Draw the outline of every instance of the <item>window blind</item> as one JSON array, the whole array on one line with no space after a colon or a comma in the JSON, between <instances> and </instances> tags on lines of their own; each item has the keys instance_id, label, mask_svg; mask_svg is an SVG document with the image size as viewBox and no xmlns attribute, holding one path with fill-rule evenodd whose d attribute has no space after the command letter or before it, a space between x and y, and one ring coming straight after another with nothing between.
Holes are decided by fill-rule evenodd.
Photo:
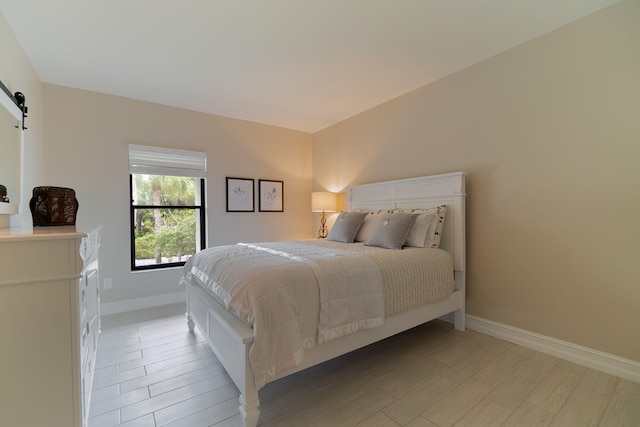
<instances>
[{"instance_id":1,"label":"window blind","mask_svg":"<svg viewBox=\"0 0 640 427\"><path fill-rule=\"evenodd\" d=\"M129 172L137 174L177 176L182 176L200 178L206 178L206 153L192 151L139 145L129 144Z\"/></svg>"}]
</instances>

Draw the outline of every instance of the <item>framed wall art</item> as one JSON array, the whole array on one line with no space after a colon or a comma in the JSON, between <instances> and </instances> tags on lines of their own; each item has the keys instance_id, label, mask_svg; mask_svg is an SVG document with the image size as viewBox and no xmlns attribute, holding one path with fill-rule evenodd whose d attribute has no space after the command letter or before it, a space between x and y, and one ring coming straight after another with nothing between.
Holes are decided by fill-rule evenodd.
<instances>
[{"instance_id":1,"label":"framed wall art","mask_svg":"<svg viewBox=\"0 0 640 427\"><path fill-rule=\"evenodd\" d=\"M260 179L259 182L259 212L284 212L283 191L283 181L264 180Z\"/></svg>"},{"instance_id":2,"label":"framed wall art","mask_svg":"<svg viewBox=\"0 0 640 427\"><path fill-rule=\"evenodd\" d=\"M255 212L254 195L254 179L242 178L226 177L226 212Z\"/></svg>"}]
</instances>

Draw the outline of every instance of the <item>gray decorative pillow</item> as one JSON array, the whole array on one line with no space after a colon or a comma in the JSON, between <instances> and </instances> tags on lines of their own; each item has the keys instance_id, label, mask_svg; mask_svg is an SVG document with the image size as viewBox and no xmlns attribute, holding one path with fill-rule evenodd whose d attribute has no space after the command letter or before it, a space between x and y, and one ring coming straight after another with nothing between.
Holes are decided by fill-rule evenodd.
<instances>
[{"instance_id":1,"label":"gray decorative pillow","mask_svg":"<svg viewBox=\"0 0 640 427\"><path fill-rule=\"evenodd\" d=\"M383 213L369 213L365 218L359 230L356 235L355 240L357 242L366 242L371 236L377 225L378 220L382 217Z\"/></svg>"},{"instance_id":2,"label":"gray decorative pillow","mask_svg":"<svg viewBox=\"0 0 640 427\"><path fill-rule=\"evenodd\" d=\"M368 214L368 212L341 212L336 220L327 237L328 240L346 243L353 243L355 237L365 218Z\"/></svg>"},{"instance_id":3,"label":"gray decorative pillow","mask_svg":"<svg viewBox=\"0 0 640 427\"><path fill-rule=\"evenodd\" d=\"M410 228L416 220L418 215L407 213L392 213L390 214L385 214L379 219L376 227L372 235L365 244L367 246L373 246L391 249L401 249L404 243Z\"/></svg>"}]
</instances>

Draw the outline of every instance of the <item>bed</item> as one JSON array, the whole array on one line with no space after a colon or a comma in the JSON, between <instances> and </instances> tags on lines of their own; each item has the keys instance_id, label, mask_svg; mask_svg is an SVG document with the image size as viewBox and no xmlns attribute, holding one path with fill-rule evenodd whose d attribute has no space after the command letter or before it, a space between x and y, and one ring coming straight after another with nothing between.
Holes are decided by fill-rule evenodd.
<instances>
[{"instance_id":1,"label":"bed","mask_svg":"<svg viewBox=\"0 0 640 427\"><path fill-rule=\"evenodd\" d=\"M452 322L455 330L465 329L465 173L457 172L446 174L352 186L347 188L348 211L385 211L408 212L415 209L446 207L446 215L440 235L439 249L404 249L400 251L368 247L360 243L341 243L320 241L278 242L267 244L242 244L208 249L185 266L181 282L186 286L187 302L187 321L190 332L198 328L240 391L240 412L246 427L256 427L259 416L259 390L264 384L305 369L435 319L442 318ZM305 297L309 302L295 302L295 329L299 332L300 338L289 339L291 318L281 318L287 310L245 312L247 294L253 294L242 290L232 296L217 288L216 282L198 268L212 264L225 276L246 275L259 276L266 290L276 286L281 269L294 269L302 283L314 277L319 293ZM382 267L372 268L371 262L382 259L384 250L393 255L394 262L406 262L399 257L422 257L425 252L438 263L449 266L450 288L435 297L435 301L394 311L390 302L386 273ZM339 270L346 270L350 276L335 287L330 273L322 274L323 268L340 262ZM336 298L337 302L328 297L345 288L347 282L356 289L348 298ZM268 301L267 306L279 306L270 293L250 297ZM235 273L231 266L244 256L248 266ZM277 369L263 368L263 360L283 361ZM355 306L346 309L341 305L344 299L353 299ZM279 324L264 337L264 325ZM264 355L270 348L286 352ZM292 285L287 295L300 294ZM227 258L217 258L216 252L227 254ZM309 324L311 318L320 323ZM424 281L432 279L425 273Z\"/></svg>"}]
</instances>

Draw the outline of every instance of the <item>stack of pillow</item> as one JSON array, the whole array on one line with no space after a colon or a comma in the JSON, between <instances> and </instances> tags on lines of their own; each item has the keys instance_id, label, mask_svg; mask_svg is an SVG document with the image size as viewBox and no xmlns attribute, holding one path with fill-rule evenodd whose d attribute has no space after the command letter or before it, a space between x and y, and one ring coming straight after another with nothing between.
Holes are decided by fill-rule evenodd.
<instances>
[{"instance_id":1,"label":"stack of pillow","mask_svg":"<svg viewBox=\"0 0 640 427\"><path fill-rule=\"evenodd\" d=\"M434 208L414 209L397 209L370 211L359 210L352 212L341 212L336 220L334 225L328 235L327 240L346 243L361 242L368 246L373 246L391 249L400 249L404 246L413 247L438 248L440 243L446 210L446 206L442 205Z\"/></svg>"}]
</instances>

